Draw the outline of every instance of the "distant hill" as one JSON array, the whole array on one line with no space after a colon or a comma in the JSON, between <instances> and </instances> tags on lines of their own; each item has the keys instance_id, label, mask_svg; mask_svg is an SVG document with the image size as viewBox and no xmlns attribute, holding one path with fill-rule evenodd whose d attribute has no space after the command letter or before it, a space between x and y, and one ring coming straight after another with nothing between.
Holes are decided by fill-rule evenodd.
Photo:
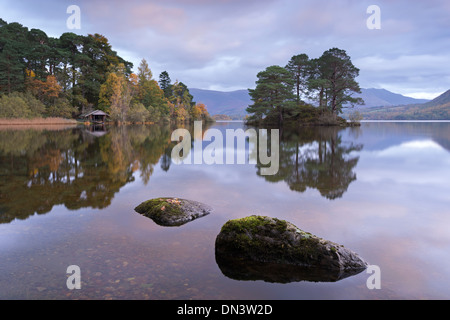
<instances>
[{"instance_id":1,"label":"distant hill","mask_svg":"<svg viewBox=\"0 0 450 320\"><path fill-rule=\"evenodd\" d=\"M404 96L400 94L394 93L384 89L379 89L371 88L367 89L361 88L361 94L354 95L355 97L359 97L363 99L365 103L364 107L371 107L390 106L412 104L419 104L428 102L430 100L421 99L417 99L409 97Z\"/></svg>"},{"instance_id":2,"label":"distant hill","mask_svg":"<svg viewBox=\"0 0 450 320\"><path fill-rule=\"evenodd\" d=\"M212 115L227 115L234 119L242 119L247 114L245 110L252 102L248 93L248 90L240 90L229 92L216 91L191 88L189 90L190 94L194 97L194 101L198 103L203 103L207 106L208 112Z\"/></svg>"},{"instance_id":3,"label":"distant hill","mask_svg":"<svg viewBox=\"0 0 450 320\"><path fill-rule=\"evenodd\" d=\"M221 114L215 114L217 115L213 115L212 118L217 121L232 120L233 120L230 116Z\"/></svg>"},{"instance_id":4,"label":"distant hill","mask_svg":"<svg viewBox=\"0 0 450 320\"><path fill-rule=\"evenodd\" d=\"M434 99L424 104L427 107L432 107L445 105L450 103L450 90L448 90L442 94Z\"/></svg>"},{"instance_id":5,"label":"distant hill","mask_svg":"<svg viewBox=\"0 0 450 320\"><path fill-rule=\"evenodd\" d=\"M402 105L377 107L361 108L356 108L363 116L364 120L450 120L450 89L433 100L423 103L418 103ZM348 110L347 114L352 111Z\"/></svg>"}]
</instances>

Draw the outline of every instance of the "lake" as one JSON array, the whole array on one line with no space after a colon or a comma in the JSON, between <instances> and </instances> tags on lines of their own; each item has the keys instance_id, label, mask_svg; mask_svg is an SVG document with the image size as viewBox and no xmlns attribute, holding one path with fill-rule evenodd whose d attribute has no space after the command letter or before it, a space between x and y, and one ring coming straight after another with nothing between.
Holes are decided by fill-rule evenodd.
<instances>
[{"instance_id":1,"label":"lake","mask_svg":"<svg viewBox=\"0 0 450 320\"><path fill-rule=\"evenodd\" d=\"M279 169L275 175L261 175L261 163L207 164L176 164L170 155L176 143L171 141L172 128L165 126L125 126L117 127L21 130L0 128L0 299L146 299L153 300L284 299L450 299L450 122L363 122L361 127L340 129L334 128L303 128L294 132L280 131ZM238 270L229 270L218 264L215 255L215 240L225 222L250 215L264 215L286 220L313 234L343 245L357 253L370 264L379 267L381 288L370 289L367 284L372 274L365 271L334 282L288 281L268 281L260 276L241 277ZM178 197L202 202L214 208L211 214L178 227L163 227L133 209L142 202L157 197ZM69 275L67 268L74 265L80 268L81 290L69 290L66 284ZM218 122L202 131L214 129L225 134L226 130L246 129L242 122ZM187 128L192 134L193 154L204 151L210 142L201 140L203 134ZM236 146L233 152L253 157L247 146Z\"/></svg>"}]
</instances>

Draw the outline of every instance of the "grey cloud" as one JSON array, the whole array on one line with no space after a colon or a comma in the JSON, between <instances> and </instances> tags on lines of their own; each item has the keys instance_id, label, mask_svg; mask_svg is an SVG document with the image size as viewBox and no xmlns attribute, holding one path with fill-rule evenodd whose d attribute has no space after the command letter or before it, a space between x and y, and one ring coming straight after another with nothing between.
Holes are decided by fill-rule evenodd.
<instances>
[{"instance_id":1,"label":"grey cloud","mask_svg":"<svg viewBox=\"0 0 450 320\"><path fill-rule=\"evenodd\" d=\"M339 1L309 0L304 1L288 0L179 0L157 1L131 0L127 1L85 0L61 1L53 0L40 2L27 0L17 1L4 0L0 6L1 12L30 27L40 27L50 35L66 32L64 25L66 17L65 8L70 4L78 4L82 10L83 28L79 31L84 34L97 32L105 35L119 52L135 62L145 57L155 72L166 70L172 75L192 87L210 88L253 88L257 73L272 64L284 65L294 54L305 53L312 57L318 57L324 51L332 47L338 47L346 50L361 71L359 80L362 87L383 85L404 93L432 93L450 88L448 62L450 47L450 3L445 0L419 1L395 1L381 0L377 2L381 10L381 30L368 30L365 24L368 17L366 10L374 1L344 0Z\"/></svg>"}]
</instances>

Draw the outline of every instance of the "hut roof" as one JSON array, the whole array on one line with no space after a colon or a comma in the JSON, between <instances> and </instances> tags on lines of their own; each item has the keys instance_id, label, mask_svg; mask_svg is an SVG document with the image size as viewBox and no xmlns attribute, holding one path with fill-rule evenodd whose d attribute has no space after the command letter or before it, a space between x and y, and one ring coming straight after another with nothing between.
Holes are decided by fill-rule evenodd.
<instances>
[{"instance_id":1,"label":"hut roof","mask_svg":"<svg viewBox=\"0 0 450 320\"><path fill-rule=\"evenodd\" d=\"M110 116L104 112L100 110L96 110L91 112L90 112L86 114L81 115L82 118L84 118L88 117L92 115L103 116Z\"/></svg>"}]
</instances>

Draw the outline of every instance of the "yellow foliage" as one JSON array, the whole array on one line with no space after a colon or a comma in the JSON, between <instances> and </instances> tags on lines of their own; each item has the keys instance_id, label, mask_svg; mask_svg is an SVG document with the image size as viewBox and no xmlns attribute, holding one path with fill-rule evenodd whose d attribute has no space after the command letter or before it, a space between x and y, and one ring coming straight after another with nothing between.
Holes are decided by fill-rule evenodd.
<instances>
[{"instance_id":1,"label":"yellow foliage","mask_svg":"<svg viewBox=\"0 0 450 320\"><path fill-rule=\"evenodd\" d=\"M26 69L26 76L31 78L35 78L36 75L35 74L33 70Z\"/></svg>"}]
</instances>

